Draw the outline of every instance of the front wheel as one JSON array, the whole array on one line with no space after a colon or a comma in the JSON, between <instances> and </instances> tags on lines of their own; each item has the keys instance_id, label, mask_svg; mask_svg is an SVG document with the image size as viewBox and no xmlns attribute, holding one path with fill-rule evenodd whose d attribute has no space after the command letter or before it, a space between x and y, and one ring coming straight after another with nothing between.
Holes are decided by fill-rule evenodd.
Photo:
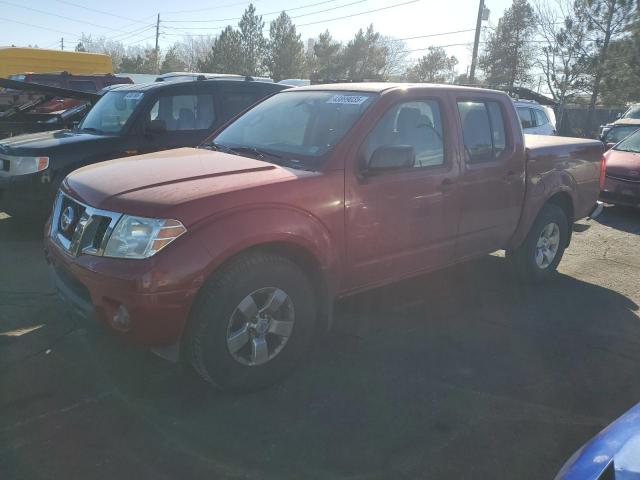
<instances>
[{"instance_id":1,"label":"front wheel","mask_svg":"<svg viewBox=\"0 0 640 480\"><path fill-rule=\"evenodd\" d=\"M256 390L273 384L293 369L310 349L317 314L314 291L307 275L294 263L286 258L268 253L257 253L240 257L204 287L200 298L193 311L186 345L192 365L203 378L222 389L241 391Z\"/></svg>"},{"instance_id":2,"label":"front wheel","mask_svg":"<svg viewBox=\"0 0 640 480\"><path fill-rule=\"evenodd\" d=\"M542 281L554 274L562 257L568 241L569 222L565 213L561 208L553 204L546 204L542 209L533 224L523 244L515 250L507 254L512 263L518 276L522 279L528 281Z\"/></svg>"}]
</instances>

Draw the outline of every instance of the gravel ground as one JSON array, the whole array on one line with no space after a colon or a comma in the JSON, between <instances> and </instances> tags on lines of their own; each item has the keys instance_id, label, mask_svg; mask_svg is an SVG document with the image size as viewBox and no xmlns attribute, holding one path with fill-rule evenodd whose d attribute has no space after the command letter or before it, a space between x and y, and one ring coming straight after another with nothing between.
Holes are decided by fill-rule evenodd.
<instances>
[{"instance_id":1,"label":"gravel ground","mask_svg":"<svg viewBox=\"0 0 640 480\"><path fill-rule=\"evenodd\" d=\"M126 344L94 325L71 318L54 294L47 279L39 229L21 226L0 214L0 479L155 479L412 478L551 479L569 454L639 400L638 365L640 361L640 212L609 206L598 220L579 222L555 280L543 286L525 287L513 281L504 259L496 254L462 266L347 299L338 303L335 322L339 326L292 376L269 390L242 396L223 394L208 389L193 373Z\"/></svg>"}]
</instances>

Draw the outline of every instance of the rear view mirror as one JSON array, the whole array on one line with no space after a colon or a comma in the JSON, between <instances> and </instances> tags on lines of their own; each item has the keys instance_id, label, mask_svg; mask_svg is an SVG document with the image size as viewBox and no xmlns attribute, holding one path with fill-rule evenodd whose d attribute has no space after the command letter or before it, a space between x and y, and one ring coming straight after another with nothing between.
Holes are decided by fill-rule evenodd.
<instances>
[{"instance_id":1,"label":"rear view mirror","mask_svg":"<svg viewBox=\"0 0 640 480\"><path fill-rule=\"evenodd\" d=\"M146 130L148 134L149 133L165 133L167 130L165 121L160 119L153 119L149 124Z\"/></svg>"},{"instance_id":2,"label":"rear view mirror","mask_svg":"<svg viewBox=\"0 0 640 480\"><path fill-rule=\"evenodd\" d=\"M413 146L397 145L392 146L388 145L377 148L372 155L368 165L367 172L371 174L374 173L397 170L414 167L415 161L415 150Z\"/></svg>"}]
</instances>

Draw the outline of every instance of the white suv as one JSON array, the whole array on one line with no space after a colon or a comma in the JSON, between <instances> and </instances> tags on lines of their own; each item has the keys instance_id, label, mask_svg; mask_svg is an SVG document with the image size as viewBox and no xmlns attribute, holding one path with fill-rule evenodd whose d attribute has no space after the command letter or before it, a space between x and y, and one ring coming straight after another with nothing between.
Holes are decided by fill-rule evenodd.
<instances>
[{"instance_id":1,"label":"white suv","mask_svg":"<svg viewBox=\"0 0 640 480\"><path fill-rule=\"evenodd\" d=\"M525 134L548 135L556 135L555 114L551 108L541 105L534 101L518 100L514 103Z\"/></svg>"}]
</instances>

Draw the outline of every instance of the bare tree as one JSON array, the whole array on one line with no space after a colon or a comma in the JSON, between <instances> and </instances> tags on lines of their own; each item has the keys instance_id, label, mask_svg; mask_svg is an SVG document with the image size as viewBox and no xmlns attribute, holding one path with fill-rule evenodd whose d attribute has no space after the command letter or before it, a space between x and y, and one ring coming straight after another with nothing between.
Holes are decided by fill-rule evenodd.
<instances>
[{"instance_id":1,"label":"bare tree","mask_svg":"<svg viewBox=\"0 0 640 480\"><path fill-rule=\"evenodd\" d=\"M586 77L590 72L589 51L587 25L576 17L573 8L569 0L557 0L554 6L543 0L535 3L536 17L538 24L537 33L545 41L535 62L535 64L542 70L547 87L552 96L558 103L557 122L561 123L566 103L578 93L585 91Z\"/></svg>"},{"instance_id":2,"label":"bare tree","mask_svg":"<svg viewBox=\"0 0 640 480\"><path fill-rule=\"evenodd\" d=\"M215 41L215 36L210 35L206 36L185 36L177 45L178 55L184 64L187 71L197 71L199 63L203 61L211 50Z\"/></svg>"},{"instance_id":3,"label":"bare tree","mask_svg":"<svg viewBox=\"0 0 640 480\"><path fill-rule=\"evenodd\" d=\"M381 37L380 42L387 48L387 62L382 73L383 78L387 79L397 77L401 77L408 67L408 58L409 54L406 42L392 37Z\"/></svg>"}]
</instances>

